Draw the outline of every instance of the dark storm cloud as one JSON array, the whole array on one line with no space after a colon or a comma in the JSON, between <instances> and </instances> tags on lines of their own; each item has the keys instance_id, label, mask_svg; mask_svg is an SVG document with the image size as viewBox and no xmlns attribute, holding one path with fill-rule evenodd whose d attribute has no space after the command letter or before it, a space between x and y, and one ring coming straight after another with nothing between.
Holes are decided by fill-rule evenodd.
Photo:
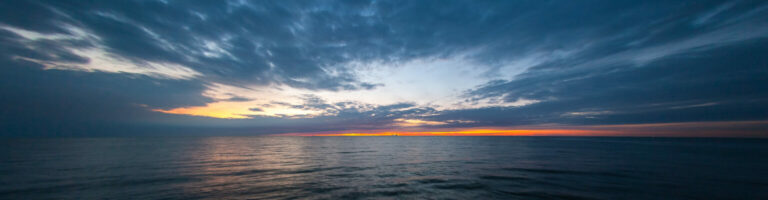
<instances>
[{"instance_id":1,"label":"dark storm cloud","mask_svg":"<svg viewBox=\"0 0 768 200\"><path fill-rule=\"evenodd\" d=\"M29 40L8 28L0 29L0 50L3 123L7 134L31 126L51 127L108 120L117 123L154 122L182 126L239 127L244 133L257 127L258 133L388 127L397 118L412 118L438 121L465 120L473 123L451 123L444 126L500 126L557 123L572 124L608 124L701 121L768 120L768 58L761 55L768 55L768 5L760 1L595 1L589 2L549 1L242 1L4 1L0 3L0 25L46 35L74 36L70 38ZM203 105L214 100L200 95L207 83L244 84L283 84L298 88L337 91L374 89L382 84L363 81L345 65L351 62L403 62L424 57L454 57L468 53L467 58L478 63L477 70L488 70L487 77L498 78L465 93L468 105L490 99L511 103L523 99L540 101L531 105L439 111L428 106L405 103L390 105L373 105L356 102L330 103L316 96L304 96L304 104L270 103L308 110L322 110L331 115L300 119L264 117L234 120L168 115L149 111L145 106L164 109ZM177 74L166 72L94 72L43 70L41 64L52 63L76 66L91 63L92 59L75 50L99 49L134 63L175 63L200 73ZM520 74L513 77L498 77L510 71L509 65L519 65ZM233 95L228 101L248 101L253 99Z\"/></svg>"}]
</instances>

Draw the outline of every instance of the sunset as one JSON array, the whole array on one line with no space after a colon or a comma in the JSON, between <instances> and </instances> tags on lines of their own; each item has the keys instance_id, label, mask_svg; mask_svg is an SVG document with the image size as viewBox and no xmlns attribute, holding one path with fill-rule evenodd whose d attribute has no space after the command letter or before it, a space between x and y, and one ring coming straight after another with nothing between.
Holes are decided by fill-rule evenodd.
<instances>
[{"instance_id":1,"label":"sunset","mask_svg":"<svg viewBox=\"0 0 768 200\"><path fill-rule=\"evenodd\" d=\"M751 0L599 1L341 0L293 1L210 0L0 0L0 186L1 199L768 199L768 25L768 2Z\"/></svg>"}]
</instances>

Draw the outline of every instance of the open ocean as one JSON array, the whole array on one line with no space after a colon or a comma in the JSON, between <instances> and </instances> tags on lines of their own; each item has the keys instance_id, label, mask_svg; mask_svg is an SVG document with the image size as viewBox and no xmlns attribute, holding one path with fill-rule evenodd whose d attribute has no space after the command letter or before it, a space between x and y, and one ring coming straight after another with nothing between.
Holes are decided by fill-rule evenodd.
<instances>
[{"instance_id":1,"label":"open ocean","mask_svg":"<svg viewBox=\"0 0 768 200\"><path fill-rule=\"evenodd\" d=\"M289 137L255 136L251 137L179 137L0 139L0 199L768 199L768 140L762 139L559 137Z\"/></svg>"}]
</instances>

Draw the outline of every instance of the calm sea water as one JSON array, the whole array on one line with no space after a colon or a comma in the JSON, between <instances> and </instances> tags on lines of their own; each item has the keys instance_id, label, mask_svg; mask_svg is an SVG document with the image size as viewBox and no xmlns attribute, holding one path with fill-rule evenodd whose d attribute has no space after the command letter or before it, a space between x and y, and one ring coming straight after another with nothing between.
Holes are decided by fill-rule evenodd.
<instances>
[{"instance_id":1,"label":"calm sea water","mask_svg":"<svg viewBox=\"0 0 768 200\"><path fill-rule=\"evenodd\" d=\"M181 137L149 138L33 139L0 139L0 199L380 199L667 199L768 199L768 140L726 139L615 138L553 137Z\"/></svg>"}]
</instances>

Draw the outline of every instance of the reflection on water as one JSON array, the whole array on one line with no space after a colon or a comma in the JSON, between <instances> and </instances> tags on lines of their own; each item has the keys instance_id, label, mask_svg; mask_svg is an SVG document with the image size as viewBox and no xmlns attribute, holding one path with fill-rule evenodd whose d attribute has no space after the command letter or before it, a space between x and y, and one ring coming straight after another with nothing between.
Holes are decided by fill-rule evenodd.
<instances>
[{"instance_id":1,"label":"reflection on water","mask_svg":"<svg viewBox=\"0 0 768 200\"><path fill-rule=\"evenodd\" d=\"M695 199L768 199L768 140L712 139L596 138L550 137L170 137L164 138L25 139L7 139L0 142L0 199L215 199L308 198L312 199L365 198L540 199L628 199L690 198Z\"/></svg>"}]
</instances>

